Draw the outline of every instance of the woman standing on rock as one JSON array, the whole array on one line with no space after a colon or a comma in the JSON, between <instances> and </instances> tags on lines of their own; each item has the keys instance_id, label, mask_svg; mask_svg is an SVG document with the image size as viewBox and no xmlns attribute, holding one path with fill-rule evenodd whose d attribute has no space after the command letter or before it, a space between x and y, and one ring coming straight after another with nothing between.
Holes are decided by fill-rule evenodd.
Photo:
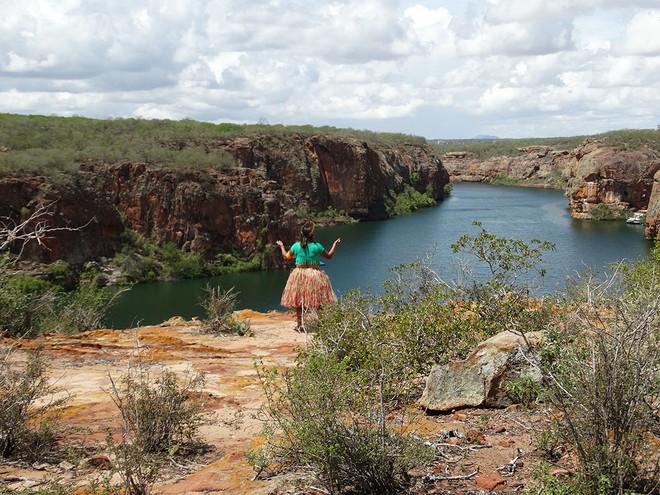
<instances>
[{"instance_id":1,"label":"woman standing on rock","mask_svg":"<svg viewBox=\"0 0 660 495\"><path fill-rule=\"evenodd\" d=\"M295 268L290 274L281 299L281 305L296 310L297 323L295 330L304 332L303 317L303 308L318 308L327 303L336 302L336 297L327 274L320 269L320 258L332 259L337 244L341 242L340 238L335 240L330 250L326 251L322 245L314 240L315 232L314 222L308 221L301 227L301 239L293 244L290 250L286 250L281 240L276 241L281 250L282 256L286 259L291 259L295 257Z\"/></svg>"}]
</instances>

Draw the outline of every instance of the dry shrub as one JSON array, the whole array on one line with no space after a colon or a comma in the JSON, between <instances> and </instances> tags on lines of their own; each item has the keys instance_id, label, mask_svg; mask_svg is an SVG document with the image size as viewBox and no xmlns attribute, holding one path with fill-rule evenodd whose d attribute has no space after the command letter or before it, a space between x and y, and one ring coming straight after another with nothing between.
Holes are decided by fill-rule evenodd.
<instances>
[{"instance_id":1,"label":"dry shrub","mask_svg":"<svg viewBox=\"0 0 660 495\"><path fill-rule=\"evenodd\" d=\"M60 390L50 384L48 363L39 350L29 352L25 361L16 358L13 346L0 349L0 457L22 458L32 461L41 460L54 445L58 431L58 422L62 408L67 401L67 397L56 397Z\"/></svg>"},{"instance_id":2,"label":"dry shrub","mask_svg":"<svg viewBox=\"0 0 660 495\"><path fill-rule=\"evenodd\" d=\"M208 333L219 334L228 333L242 335L240 336L252 335L249 321L239 320L235 319L233 315L237 302L238 295L232 288L225 290L219 287L213 287L208 284L205 288L206 296L200 299L199 305L206 311L206 317L202 321L202 330Z\"/></svg>"},{"instance_id":3,"label":"dry shrub","mask_svg":"<svg viewBox=\"0 0 660 495\"><path fill-rule=\"evenodd\" d=\"M124 489L131 495L147 495L160 471L162 458L175 453L179 447L196 442L198 429L203 423L202 413L203 405L197 393L204 383L204 376L188 371L182 380L172 371L142 359L142 350L136 335L135 353L128 364L126 371L117 382L110 375L111 387L110 395L119 410L121 419L120 441L115 441L112 435L108 434L108 443L116 459L115 469L121 476Z\"/></svg>"},{"instance_id":4,"label":"dry shrub","mask_svg":"<svg viewBox=\"0 0 660 495\"><path fill-rule=\"evenodd\" d=\"M656 493L660 486L660 456L654 442L657 437L657 408L660 402L660 264L656 256L649 260L619 264L605 281L588 276L571 291L570 306L572 310L559 327L549 334L543 356L548 388L545 398L561 412L561 420L554 426L557 433L576 453L580 466L580 472L575 485L576 492L590 495L636 493Z\"/></svg>"}]
</instances>

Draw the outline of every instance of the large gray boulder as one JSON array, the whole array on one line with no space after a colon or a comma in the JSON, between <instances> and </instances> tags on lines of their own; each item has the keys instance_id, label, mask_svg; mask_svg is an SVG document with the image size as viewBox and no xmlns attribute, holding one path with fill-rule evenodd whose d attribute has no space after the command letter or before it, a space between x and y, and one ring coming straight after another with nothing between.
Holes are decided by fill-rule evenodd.
<instances>
[{"instance_id":1,"label":"large gray boulder","mask_svg":"<svg viewBox=\"0 0 660 495\"><path fill-rule=\"evenodd\" d=\"M505 382L527 376L535 380L540 380L541 374L522 336L510 332L504 331L479 344L465 360L434 366L429 374L423 394L419 401L420 405L430 411L441 412L466 407L506 407L512 403L504 388ZM538 343L541 334L534 332L526 335L527 340L533 344Z\"/></svg>"}]
</instances>

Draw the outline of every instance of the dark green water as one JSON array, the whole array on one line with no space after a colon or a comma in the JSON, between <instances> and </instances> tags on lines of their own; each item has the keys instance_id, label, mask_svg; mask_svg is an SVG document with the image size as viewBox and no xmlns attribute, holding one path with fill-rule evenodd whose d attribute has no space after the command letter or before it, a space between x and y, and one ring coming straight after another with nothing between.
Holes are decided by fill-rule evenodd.
<instances>
[{"instance_id":1,"label":"dark green water","mask_svg":"<svg viewBox=\"0 0 660 495\"><path fill-rule=\"evenodd\" d=\"M354 288L381 290L383 282L391 276L391 267L432 254L435 271L446 281L456 280L460 272L458 256L452 253L450 246L466 233L474 235L479 231L471 223L477 219L489 232L502 236L528 241L533 238L552 241L556 244L556 251L546 253L544 267L548 272L539 291L545 293L563 289L570 275L590 269L604 271L611 262L648 256L651 245L643 236L643 227L622 222L601 222L571 219L563 192L466 183L455 184L452 196L434 208L385 221L362 223L317 230L317 240L329 248L336 237L343 239L333 258L324 266L339 297ZM288 269L270 272L246 273L204 279L140 285L121 295L106 320L108 327L127 328L138 325L156 324L176 315L189 319L194 316L204 316L198 300L205 295L204 287L208 284L238 291L239 309L250 308L259 311L280 310L279 299L288 275ZM287 247L296 239L282 239Z\"/></svg>"}]
</instances>

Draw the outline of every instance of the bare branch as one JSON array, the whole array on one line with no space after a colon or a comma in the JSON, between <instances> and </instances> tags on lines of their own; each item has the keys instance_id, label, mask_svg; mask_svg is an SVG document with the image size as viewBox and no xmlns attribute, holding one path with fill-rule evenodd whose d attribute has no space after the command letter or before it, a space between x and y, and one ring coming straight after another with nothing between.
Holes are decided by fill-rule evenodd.
<instances>
[{"instance_id":1,"label":"bare branch","mask_svg":"<svg viewBox=\"0 0 660 495\"><path fill-rule=\"evenodd\" d=\"M18 221L8 216L0 217L0 251L4 251L14 244L20 244L20 248L17 257L21 256L27 244L32 241L36 241L40 246L44 246L43 241L53 237L54 232L67 231L78 231L89 225L95 218L90 219L86 224L76 227L50 227L48 221L54 214L53 207L57 201L52 202L40 205L33 211L27 219Z\"/></svg>"}]
</instances>

